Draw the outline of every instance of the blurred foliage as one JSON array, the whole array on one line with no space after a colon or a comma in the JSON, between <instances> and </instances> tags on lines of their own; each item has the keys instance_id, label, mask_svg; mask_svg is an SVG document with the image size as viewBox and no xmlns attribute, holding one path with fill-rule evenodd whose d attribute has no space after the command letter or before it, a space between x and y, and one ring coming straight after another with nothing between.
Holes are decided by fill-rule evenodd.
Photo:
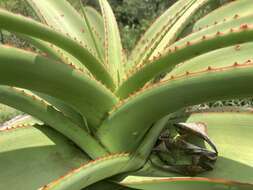
<instances>
[{"instance_id":1,"label":"blurred foliage","mask_svg":"<svg viewBox=\"0 0 253 190\"><path fill-rule=\"evenodd\" d=\"M128 52L133 48L136 42L145 31L152 22L160 15L170 6L178 0L108 0L111 5L117 20L120 29L122 40L123 46L126 50ZM32 10L27 4L24 0L0 0L0 7L32 18L38 20L36 16ZM221 101L208 103L194 106L193 109L200 109L212 107L229 106L237 106L252 107L253 102L252 99L242 99L244 100L239 100ZM23 40L19 38L15 35L7 32L0 31L0 43L10 44L22 48L27 49L31 49L34 51L38 51L38 50ZM16 115L22 113L6 106L0 105L0 123L9 119ZM95 0L81 0L83 4L92 6L99 10L98 2ZM193 20L193 22L200 17L204 15L214 8L213 3L212 5L207 6L204 12L199 12ZM80 0L67 0L78 9L80 6ZM218 0L215 2L221 3L225 3L230 0ZM191 25L184 31L185 35L189 29Z\"/></svg>"}]
</instances>

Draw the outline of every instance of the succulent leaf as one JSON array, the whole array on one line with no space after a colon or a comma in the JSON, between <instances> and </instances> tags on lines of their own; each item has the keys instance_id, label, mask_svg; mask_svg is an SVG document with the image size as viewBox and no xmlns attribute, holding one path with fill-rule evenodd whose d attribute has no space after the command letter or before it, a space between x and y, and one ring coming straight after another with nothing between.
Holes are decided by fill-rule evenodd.
<instances>
[{"instance_id":1,"label":"succulent leaf","mask_svg":"<svg viewBox=\"0 0 253 190\"><path fill-rule=\"evenodd\" d=\"M142 189L148 190L168 188L179 190L188 189L202 189L215 190L240 189L247 190L253 188L253 177L252 126L253 118L251 109L217 109L200 112L185 111L186 107L206 102L236 98L247 98L253 95L253 86L249 85L253 80L253 25L252 0L233 1L196 21L222 2L217 0L179 0L153 23L138 43L128 59L124 53L121 42L119 30L114 14L107 0L99 0L96 4L101 8L101 14L91 7L85 7L82 0L27 0L43 23L0 9L0 29L12 32L39 48L41 55L5 45L0 45L0 102L32 115L30 116L18 117L0 127L0 169L0 179L5 181L0 183L0 189L78 190L83 188L87 189ZM32 179L31 183L23 183Z\"/></svg>"},{"instance_id":2,"label":"succulent leaf","mask_svg":"<svg viewBox=\"0 0 253 190\"><path fill-rule=\"evenodd\" d=\"M147 58L150 59L157 57L158 56L159 56L168 45L171 44L177 40L181 33L193 18L195 15L195 13L211 1L209 0L198 0L190 5L188 8L174 24L173 22L173 25L168 31L163 38L159 43L152 53L150 57Z\"/></svg>"},{"instance_id":3,"label":"succulent leaf","mask_svg":"<svg viewBox=\"0 0 253 190\"><path fill-rule=\"evenodd\" d=\"M241 43L253 41L252 16L249 16L244 18L235 20L225 23L219 25L215 25L206 29L191 34L169 46L164 50L163 56L157 58L149 61L133 70L131 76L125 81L123 83L117 91L118 96L124 98L133 93L140 88L147 82L161 73L171 71L175 65L179 63L190 59L198 55L217 49Z\"/></svg>"},{"instance_id":4,"label":"succulent leaf","mask_svg":"<svg viewBox=\"0 0 253 190\"><path fill-rule=\"evenodd\" d=\"M65 0L58 1L46 0L40 1L42 0L26 0L26 1L33 9L44 24L51 26L55 29L58 30L62 31L64 33L68 33L71 37L75 38L85 44L96 54L99 52L96 52L94 41L93 43L92 39L91 34L88 30L88 25L85 19L83 19L77 11Z\"/></svg>"},{"instance_id":5,"label":"succulent leaf","mask_svg":"<svg viewBox=\"0 0 253 190\"><path fill-rule=\"evenodd\" d=\"M17 127L9 130L0 131L1 146L0 153L0 166L1 170L0 175L1 180L0 189L21 189L19 190L37 189L41 186L63 175L67 172L87 162L89 158L72 144L72 143L61 135L48 127L35 125L35 126L26 125L26 126L21 125Z\"/></svg>"},{"instance_id":6,"label":"succulent leaf","mask_svg":"<svg viewBox=\"0 0 253 190\"><path fill-rule=\"evenodd\" d=\"M79 68L83 70L83 72L90 76L90 77L94 77L92 75L86 67L77 59L73 56L62 49L52 44L36 38L26 35L17 34L17 36L19 36L23 39L29 43L33 45L40 50L41 50L43 55L49 58L53 59L57 61L60 61L67 64L72 64Z\"/></svg>"},{"instance_id":7,"label":"succulent leaf","mask_svg":"<svg viewBox=\"0 0 253 190\"><path fill-rule=\"evenodd\" d=\"M28 52L2 46L0 49L0 74L0 83L4 85L9 85L36 91L46 94L66 102L67 104L87 118L88 122L91 126L97 127L106 114L117 101L117 98L105 87L97 81L93 80L71 65L53 61L44 57ZM19 80L15 80L18 76ZM15 57L11 56L13 53ZM9 75L11 71L12 75Z\"/></svg>"},{"instance_id":8,"label":"succulent leaf","mask_svg":"<svg viewBox=\"0 0 253 190\"><path fill-rule=\"evenodd\" d=\"M129 150L133 150L140 142L144 135L149 129L151 124L167 114L172 113L184 107L210 101L221 100L235 98L249 97L253 89L249 86L244 85L253 80L252 69L252 62L248 63L238 64L231 63L231 65L226 67L221 67L217 69L213 68L209 68L193 73L186 73L182 76L172 77L168 80L155 84L145 88L138 93L119 103L111 112L109 116L103 123L97 133L102 143L112 151ZM133 143L129 144L123 139L126 138Z\"/></svg>"},{"instance_id":9,"label":"succulent leaf","mask_svg":"<svg viewBox=\"0 0 253 190\"><path fill-rule=\"evenodd\" d=\"M165 80L171 78L171 76L178 76L183 75L187 72L191 73L200 71L205 69L209 67L218 69L219 68L226 67L231 65L231 63L237 64L241 64L249 62L253 59L252 51L253 49L253 45L252 41L247 43L239 44L232 46L215 50L195 57L176 66L163 80Z\"/></svg>"},{"instance_id":10,"label":"succulent leaf","mask_svg":"<svg viewBox=\"0 0 253 190\"><path fill-rule=\"evenodd\" d=\"M92 158L96 158L107 154L106 150L85 130L79 126L74 123L65 116L55 108L43 100L38 97L29 94L29 92L23 91L15 88L2 86L0 88L0 102L13 107L29 114L30 114L39 119L66 137L70 139L81 149L85 152Z\"/></svg>"},{"instance_id":11,"label":"succulent leaf","mask_svg":"<svg viewBox=\"0 0 253 190\"><path fill-rule=\"evenodd\" d=\"M127 154L119 154L111 155L97 159L87 163L82 166L71 171L65 175L50 183L40 188L39 190L70 190L68 189L75 190L79 190L88 186L91 184L103 179L107 178L119 173L127 171L125 165L126 164L128 163L129 159L129 154L125 153Z\"/></svg>"},{"instance_id":12,"label":"succulent leaf","mask_svg":"<svg viewBox=\"0 0 253 190\"><path fill-rule=\"evenodd\" d=\"M88 6L84 6L86 7L82 7L82 11L84 18L85 19L90 33L91 33L92 39L93 40L98 53L98 55L103 62L104 64L104 39L105 41L104 26L103 19L100 13L92 7Z\"/></svg>"},{"instance_id":13,"label":"succulent leaf","mask_svg":"<svg viewBox=\"0 0 253 190\"><path fill-rule=\"evenodd\" d=\"M252 14L252 11L253 5L251 0L241 0L237 1L234 1L223 6L213 11L201 19L196 22L193 27L193 31L196 31L210 26L211 25L222 23L235 19L244 17Z\"/></svg>"},{"instance_id":14,"label":"succulent leaf","mask_svg":"<svg viewBox=\"0 0 253 190\"><path fill-rule=\"evenodd\" d=\"M20 15L17 15L1 9L0 12L0 28L11 31L32 36L49 42L63 49L78 59L81 63L85 65L97 80L101 80L104 84L110 88L114 89L114 84L111 77L100 61L93 56L91 52L87 50L83 44L78 41L67 36L67 34L63 34L47 26L37 22L31 19L26 18Z\"/></svg>"},{"instance_id":15,"label":"succulent leaf","mask_svg":"<svg viewBox=\"0 0 253 190\"><path fill-rule=\"evenodd\" d=\"M112 10L107 0L99 0L100 7L102 12L104 24L104 30L105 38L104 36L105 41L104 43L105 59L105 63L110 70L113 77L117 84L119 85L121 80L124 76L123 64L124 58L123 59L124 53L122 47L120 36L117 23Z\"/></svg>"},{"instance_id":16,"label":"succulent leaf","mask_svg":"<svg viewBox=\"0 0 253 190\"><path fill-rule=\"evenodd\" d=\"M180 17L182 13L184 13L187 9L195 0L180 0L173 5L159 17L153 23L144 34L138 42L132 51L128 62L126 66L127 70L131 69L135 66L140 63L140 59L143 58L144 54L151 51L150 47L155 44L158 45L159 42L173 25Z\"/></svg>"}]
</instances>

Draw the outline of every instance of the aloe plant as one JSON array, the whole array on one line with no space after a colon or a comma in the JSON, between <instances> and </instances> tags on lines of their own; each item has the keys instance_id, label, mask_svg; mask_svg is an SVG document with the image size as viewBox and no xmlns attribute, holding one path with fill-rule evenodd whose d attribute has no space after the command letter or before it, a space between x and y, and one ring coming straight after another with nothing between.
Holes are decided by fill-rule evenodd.
<instances>
[{"instance_id":1,"label":"aloe plant","mask_svg":"<svg viewBox=\"0 0 253 190\"><path fill-rule=\"evenodd\" d=\"M235 108L224 108L194 112L184 108L209 101L249 97L253 95L253 88L249 85L253 80L253 0L243 0L233 1L220 7L218 0L179 0L155 21L141 38L129 56L125 55L116 21L111 8L106 0L99 0L100 12L91 7L82 5L80 1L74 1L75 6L79 3L79 13L66 0L25 0L34 10L41 22L0 9L0 29L15 33L40 49L40 54L6 45L0 45L0 102L32 115L15 119L5 124L0 130L0 189L8 189L74 190L85 189L89 190L134 189L153 190L169 188L176 190L215 189L253 189L253 153L252 146L253 118L251 109ZM218 8L204 16L202 11L209 5Z\"/></svg>"}]
</instances>

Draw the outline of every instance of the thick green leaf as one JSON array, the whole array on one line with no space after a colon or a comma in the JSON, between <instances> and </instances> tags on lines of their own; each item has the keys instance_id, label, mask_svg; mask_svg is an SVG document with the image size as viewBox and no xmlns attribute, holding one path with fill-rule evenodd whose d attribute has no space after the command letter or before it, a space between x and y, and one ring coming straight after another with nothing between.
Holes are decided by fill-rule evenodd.
<instances>
[{"instance_id":1,"label":"thick green leaf","mask_svg":"<svg viewBox=\"0 0 253 190\"><path fill-rule=\"evenodd\" d=\"M209 3L210 1L214 1L212 0L198 0L190 6L173 25L160 42L154 50L149 58L150 59L154 58L163 52L164 48L170 44L171 44L179 37L181 33L190 22L196 15L195 14Z\"/></svg>"},{"instance_id":2,"label":"thick green leaf","mask_svg":"<svg viewBox=\"0 0 253 190\"><path fill-rule=\"evenodd\" d=\"M102 143L111 151L115 152L124 150L133 150L137 147L144 135L149 129L151 124L167 114L174 112L184 107L197 104L208 101L213 101L223 99L227 99L247 97L251 96L253 93L253 87L249 85L250 81L253 81L253 71L252 62L248 62L241 64L232 64L226 67L221 67L217 69L207 68L201 71L194 73L185 73L185 75L172 78L168 80L149 86L145 89L118 104L111 112L109 116L103 123L97 133ZM128 142L124 140L128 138Z\"/></svg>"},{"instance_id":3,"label":"thick green leaf","mask_svg":"<svg viewBox=\"0 0 253 190\"><path fill-rule=\"evenodd\" d=\"M39 119L71 140L92 158L96 158L107 154L106 150L85 130L81 127L72 122L69 118L65 116L54 107L49 104L40 98L30 94L26 91L24 91L14 88L2 86L0 88L0 102L13 107L34 116Z\"/></svg>"},{"instance_id":4,"label":"thick green leaf","mask_svg":"<svg viewBox=\"0 0 253 190\"><path fill-rule=\"evenodd\" d=\"M88 27L88 31L89 31L96 49L97 53L99 58L104 62L104 36L104 27L103 20L102 16L92 7L86 6L85 7L81 7L81 9L83 16L86 21Z\"/></svg>"},{"instance_id":5,"label":"thick green leaf","mask_svg":"<svg viewBox=\"0 0 253 190\"><path fill-rule=\"evenodd\" d=\"M131 69L135 66L140 63L140 60L144 57L146 57L143 55L149 54L154 50L150 48L153 46L157 46L159 43L168 32L168 31L173 25L187 9L191 5L197 0L180 0L173 5L159 17L153 23L144 34L138 42L131 53L129 60L126 66L127 70Z\"/></svg>"},{"instance_id":6,"label":"thick green leaf","mask_svg":"<svg viewBox=\"0 0 253 190\"><path fill-rule=\"evenodd\" d=\"M124 61L123 56L123 51L120 36L116 19L110 6L107 0L99 0L100 7L102 12L104 24L104 30L105 38L104 36L105 42L104 46L105 56L105 63L107 67L108 67L114 78L114 81L117 81L116 84L120 84L120 81L123 76L124 78L123 61Z\"/></svg>"},{"instance_id":7,"label":"thick green leaf","mask_svg":"<svg viewBox=\"0 0 253 190\"><path fill-rule=\"evenodd\" d=\"M209 14L204 17L195 23L193 29L194 31L207 27L217 24L229 21L237 18L241 18L252 14L253 4L251 0L236 0L238 1L233 1L213 11Z\"/></svg>"},{"instance_id":8,"label":"thick green leaf","mask_svg":"<svg viewBox=\"0 0 253 190\"><path fill-rule=\"evenodd\" d=\"M236 182L219 179L215 179L197 178L183 177L185 178L155 178L145 179L137 181L133 181L129 182L123 184L133 188L136 188L142 190L154 190L163 189L184 190L204 190L202 189L209 190L225 190L229 189L240 190L251 190L253 186L249 184L243 184Z\"/></svg>"},{"instance_id":9,"label":"thick green leaf","mask_svg":"<svg viewBox=\"0 0 253 190\"><path fill-rule=\"evenodd\" d=\"M103 179L107 178L120 173L125 172L129 170L130 169L126 166L129 161L129 154L117 154L113 155L110 155L90 162L76 169L56 180L43 187L40 188L40 190L79 190L88 186Z\"/></svg>"},{"instance_id":10,"label":"thick green leaf","mask_svg":"<svg viewBox=\"0 0 253 190\"><path fill-rule=\"evenodd\" d=\"M36 13L44 24L51 26L55 29L62 31L62 33L68 33L72 38L76 38L79 41L81 41L89 47L95 55L98 53L96 50L94 42L92 41L92 37L90 32L88 30L88 26L85 19L83 19L69 3L65 0L56 1L48 0L26 0Z\"/></svg>"},{"instance_id":11,"label":"thick green leaf","mask_svg":"<svg viewBox=\"0 0 253 190\"><path fill-rule=\"evenodd\" d=\"M17 190L34 190L47 183L63 175L67 172L87 162L88 160L87 156L70 143L70 141L46 126L33 126L35 127L29 126L21 126L17 128L3 131L0 131L1 146L0 149L0 166L1 170L0 175L1 182L0 185L0 189Z\"/></svg>"},{"instance_id":12,"label":"thick green leaf","mask_svg":"<svg viewBox=\"0 0 253 190\"><path fill-rule=\"evenodd\" d=\"M253 54L252 56L253 46L253 42L247 42L249 43L237 44L237 45L219 49L210 52L193 58L178 65L168 74L164 80L171 78L171 76L176 76L183 75L187 72L191 73L200 71L205 69L209 67L217 69L221 67L224 67L229 66L234 63L242 64L243 63L253 60Z\"/></svg>"},{"instance_id":13,"label":"thick green leaf","mask_svg":"<svg viewBox=\"0 0 253 190\"><path fill-rule=\"evenodd\" d=\"M44 55L55 60L60 61L67 64L72 64L81 69L85 72L84 73L92 77L92 75L86 67L78 60L70 54L54 45L49 43L42 40L37 39L27 35L15 34L23 39L29 43L33 45L40 50L41 50Z\"/></svg>"},{"instance_id":14,"label":"thick green leaf","mask_svg":"<svg viewBox=\"0 0 253 190\"><path fill-rule=\"evenodd\" d=\"M117 98L107 89L102 85L96 81L84 75L81 70L79 70L72 66L63 63L52 61L51 60L35 54L15 49L16 48L9 48L2 46L0 49L0 84L15 86L44 93L61 100L70 106L71 106L85 117L86 117L91 126L97 127L107 112L117 102ZM15 56L11 55L15 54Z\"/></svg>"},{"instance_id":15,"label":"thick green leaf","mask_svg":"<svg viewBox=\"0 0 253 190\"><path fill-rule=\"evenodd\" d=\"M32 92L41 98L42 99L49 103L53 106L58 110L61 112L73 122L77 125L81 127L87 128L86 124L81 114L80 114L75 110L64 102L60 100L53 97L49 96L48 95L36 92Z\"/></svg>"},{"instance_id":16,"label":"thick green leaf","mask_svg":"<svg viewBox=\"0 0 253 190\"><path fill-rule=\"evenodd\" d=\"M36 38L47 41L61 48L69 53L76 58L89 69L89 70L97 79L102 81L108 87L113 89L114 85L111 77L100 61L93 56L85 47L84 45L75 39L72 39L65 34L58 32L47 26L37 22L31 19L26 18L20 15L17 15L4 10L0 10L0 28L14 32L29 35Z\"/></svg>"},{"instance_id":17,"label":"thick green leaf","mask_svg":"<svg viewBox=\"0 0 253 190\"><path fill-rule=\"evenodd\" d=\"M133 72L131 76L121 85L117 91L117 94L121 97L126 97L140 88L147 82L156 76L164 72L171 71L175 65L179 63L190 59L198 55L220 48L238 44L239 43L249 42L253 40L253 23L252 14L250 16L232 20L228 22L213 26L208 28L192 34L178 41L173 44L168 46L164 51L163 55L158 57L157 58L137 67Z\"/></svg>"}]
</instances>

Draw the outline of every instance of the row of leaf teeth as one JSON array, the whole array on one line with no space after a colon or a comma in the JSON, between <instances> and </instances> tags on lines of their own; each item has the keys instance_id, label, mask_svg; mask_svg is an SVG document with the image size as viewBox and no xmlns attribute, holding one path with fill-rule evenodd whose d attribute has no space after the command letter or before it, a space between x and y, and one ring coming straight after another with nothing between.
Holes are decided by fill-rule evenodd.
<instances>
[{"instance_id":1,"label":"row of leaf teeth","mask_svg":"<svg viewBox=\"0 0 253 190\"><path fill-rule=\"evenodd\" d=\"M49 184L42 187L38 190L47 190L54 186L58 184L63 180L67 178L72 176L73 174L77 173L81 170L94 165L100 162L117 158L129 157L130 154L128 153L115 153L117 154L112 154L93 160L92 160L87 163L85 163L78 168L74 169L70 171L66 174L65 175L60 177Z\"/></svg>"},{"instance_id":2,"label":"row of leaf teeth","mask_svg":"<svg viewBox=\"0 0 253 190\"><path fill-rule=\"evenodd\" d=\"M78 66L69 60L70 58L68 56L64 55L63 51L52 44L50 44L50 47L53 49L60 55L61 59L62 62L68 65L72 68L76 70L78 70L86 75L92 79L96 79L93 76L88 70L81 66L82 67Z\"/></svg>"},{"instance_id":3,"label":"row of leaf teeth","mask_svg":"<svg viewBox=\"0 0 253 190\"><path fill-rule=\"evenodd\" d=\"M240 51L241 50L241 46L242 45L238 44L234 46L234 50L236 51ZM182 66L187 64L187 62L182 62L178 64L174 67L177 68L178 68Z\"/></svg>"},{"instance_id":4,"label":"row of leaf teeth","mask_svg":"<svg viewBox=\"0 0 253 190\"><path fill-rule=\"evenodd\" d=\"M203 27L199 27L199 28L193 31L193 33L196 32L207 29L216 25L221 24L225 22L232 20L230 19L225 18L220 21L214 21L213 24L207 25ZM238 19L241 17L237 14L236 14L231 18L234 19Z\"/></svg>"},{"instance_id":5,"label":"row of leaf teeth","mask_svg":"<svg viewBox=\"0 0 253 190\"><path fill-rule=\"evenodd\" d=\"M165 23L160 32L157 33L155 37L150 40L144 40L144 34L141 38L137 44L136 47L140 46L138 45L143 43L148 44L143 47L145 51L143 51L143 53L138 56L141 57L142 57L144 53L150 50L151 53L163 38L171 27L170 22L171 24L174 20L174 19L178 17L180 11L177 12L173 18L169 19L167 23ZM144 63L150 58L149 55L147 55L141 60L140 64L139 61L135 61L134 65L142 64ZM186 5L181 9L183 10L188 6ZM158 17L153 23L157 22L157 20L161 17ZM136 49L138 50L136 51L141 51L140 47Z\"/></svg>"},{"instance_id":6,"label":"row of leaf teeth","mask_svg":"<svg viewBox=\"0 0 253 190\"><path fill-rule=\"evenodd\" d=\"M0 134L2 132L11 131L17 129L24 128L28 128L33 127L33 125L29 123L25 123L23 124L13 125L9 127L6 127L0 128Z\"/></svg>"},{"instance_id":7,"label":"row of leaf teeth","mask_svg":"<svg viewBox=\"0 0 253 190\"><path fill-rule=\"evenodd\" d=\"M28 98L30 98L30 99L39 103L46 108L46 109L51 108L59 113L65 117L68 118L68 116L66 115L56 107L45 100L36 95L30 93L23 89L18 88L14 87L9 87L11 88L18 93L19 93Z\"/></svg>"},{"instance_id":8,"label":"row of leaf teeth","mask_svg":"<svg viewBox=\"0 0 253 190\"><path fill-rule=\"evenodd\" d=\"M54 27L53 25L49 25L48 23L42 23L43 25L48 27L49 28L53 31L57 33L59 33L63 35L69 39L73 40L73 41L86 50L93 56L98 60L99 60L96 52L93 51L87 44L82 41L79 40L75 37L71 36L71 34L67 33L66 33L63 31L59 29ZM33 23L34 21L34 19L20 14L14 14L19 16L23 18L24 18L24 17L32 21ZM83 29L79 29L82 31L83 31Z\"/></svg>"},{"instance_id":9,"label":"row of leaf teeth","mask_svg":"<svg viewBox=\"0 0 253 190\"><path fill-rule=\"evenodd\" d=\"M158 55L152 59L145 62L145 63L137 65L136 67L128 72L126 76L127 76L125 80L127 80L136 73L143 68L149 64L156 64L154 63L163 57L164 57L172 53L178 52L177 51L196 44L206 40L211 40L217 37L219 37L227 35L231 33L234 33L239 32L243 30L252 30L253 28L253 26L251 26L247 24L243 24L238 28L232 28L227 31L229 32L222 32L218 31L213 35L204 35L200 37L200 38L193 41L188 41L184 44L186 45L178 46L170 46L170 45L166 47L165 48L163 52L158 52Z\"/></svg>"},{"instance_id":10,"label":"row of leaf teeth","mask_svg":"<svg viewBox=\"0 0 253 190\"><path fill-rule=\"evenodd\" d=\"M177 80L185 79L188 77L193 77L198 76L202 74L205 74L213 72L219 72L226 71L231 69L248 67L252 67L253 65L253 60L246 60L246 61L242 63L234 62L232 65L223 67L219 67L217 68L209 66L203 70L195 72L191 72L187 71L183 74L177 75L178 76L171 75L169 78L167 77L164 79L155 84L151 83L147 85L144 85L144 87L138 91L134 93L129 95L126 99L120 100L113 108L109 113L110 115L114 113L115 111L119 110L119 108L123 106L130 101L130 100L143 93L145 93L149 90L153 90L154 88L159 87L163 85L167 85L170 82Z\"/></svg>"},{"instance_id":11,"label":"row of leaf teeth","mask_svg":"<svg viewBox=\"0 0 253 190\"><path fill-rule=\"evenodd\" d=\"M76 65L71 62L63 62L55 61L55 63L63 64L68 66L75 71L80 73L81 74L85 76L87 76L92 80L96 81L96 83L97 83L104 89L111 94L114 95L114 93L110 90L112 89L107 88L104 84L104 83L100 81L93 77L94 76L90 74L86 72L84 72L86 71L82 68L77 67ZM4 44L4 47L9 48L15 48L14 46L10 45L8 45ZM47 58L47 55L40 55L42 56L46 58ZM61 52L58 48L58 53L60 53ZM51 44L50 46L53 48L54 46ZM34 52L32 51L28 51L30 52L34 54ZM25 48L24 51L26 51Z\"/></svg>"},{"instance_id":12,"label":"row of leaf teeth","mask_svg":"<svg viewBox=\"0 0 253 190\"><path fill-rule=\"evenodd\" d=\"M160 40L156 41L155 44L153 44L155 40L155 39L159 37L161 39L165 36L167 32L170 28L171 27L167 28L165 27L170 25L169 24L165 24L161 31L161 32L156 34L155 38L151 39L150 41L153 46L150 45L150 44L144 47L145 52L142 53L144 53L149 50L150 50L151 54L160 42ZM137 66L133 69L137 69L141 67L139 66L142 65L151 60L157 59L157 58L161 57L161 52L157 52L157 54L156 55L152 55L152 58L150 55L146 55L141 61L135 61L134 65L136 65ZM174 19L174 18L178 17L179 12L177 12L175 17L171 18L168 23L172 23ZM189 16L191 17L193 14L194 16L194 12L192 12ZM184 10L187 6L188 5L185 5L182 10ZM169 46L171 43L171 41L169 41L168 44ZM131 75L129 72L127 75ZM202 1L201 5L203 3ZM176 36L173 37L176 38Z\"/></svg>"},{"instance_id":13,"label":"row of leaf teeth","mask_svg":"<svg viewBox=\"0 0 253 190\"><path fill-rule=\"evenodd\" d=\"M39 8L35 3L31 2L32 3L35 8L36 6L36 8L43 20L42 21L43 24L46 25L52 29L56 32L58 32L62 34L66 34L64 35L70 38L80 44L84 48L90 52L93 56L97 58L98 57L96 53L84 42L80 40L79 42L76 37L70 37L72 36L68 33L66 33L58 28L54 27L56 26L50 25L46 22L46 18L43 15L43 14ZM82 27L80 30L81 33L85 33L85 31ZM60 17L64 17L64 14L62 13L59 14ZM28 17L29 19L33 20L32 18ZM19 15L22 16L24 15Z\"/></svg>"},{"instance_id":14,"label":"row of leaf teeth","mask_svg":"<svg viewBox=\"0 0 253 190\"><path fill-rule=\"evenodd\" d=\"M144 40L144 36L143 34L138 42L137 40L137 44L136 42L135 47L141 46L139 45L141 44L147 43L151 44L149 43L154 43L155 38L153 38L149 41L150 40ZM161 32L158 34L157 34L159 37L160 33L164 32L169 25L174 19L174 18L178 17L180 11L178 12L177 12L173 18L169 19L167 23L166 22L162 28ZM154 24L159 20L162 15L160 15L160 16L155 19L155 20L150 23L149 27L147 27L147 30ZM144 47L145 51L149 49L149 47L151 46L147 45ZM188 6L186 5L181 8L184 9ZM138 51L141 51L139 50L141 49L137 48ZM146 33L145 31L144 34Z\"/></svg>"},{"instance_id":15,"label":"row of leaf teeth","mask_svg":"<svg viewBox=\"0 0 253 190\"><path fill-rule=\"evenodd\" d=\"M101 5L101 10L103 14L104 22L104 31L105 35L104 38L105 36L104 43L105 59L105 66L106 64L108 68L110 66L108 66L109 64L109 47L108 49L109 45L109 43L108 34L109 36L108 31L107 24L108 20L107 22L108 19L105 13L104 7L102 6Z\"/></svg>"}]
</instances>

